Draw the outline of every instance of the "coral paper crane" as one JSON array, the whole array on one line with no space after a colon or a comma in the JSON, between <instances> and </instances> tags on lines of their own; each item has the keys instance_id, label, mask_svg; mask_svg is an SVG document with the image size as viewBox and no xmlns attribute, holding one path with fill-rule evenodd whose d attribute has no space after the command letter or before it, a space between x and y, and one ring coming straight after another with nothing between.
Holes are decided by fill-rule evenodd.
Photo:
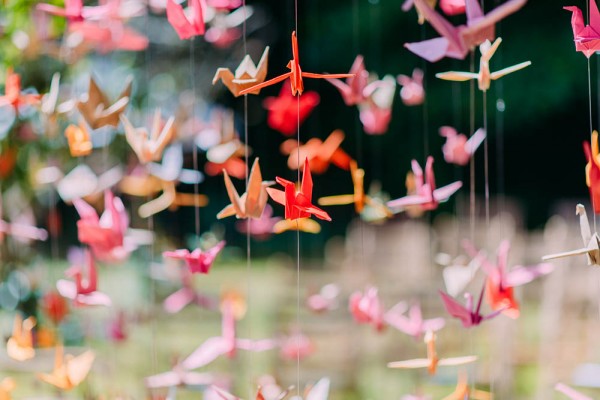
<instances>
[{"instance_id":1,"label":"coral paper crane","mask_svg":"<svg viewBox=\"0 0 600 400\"><path fill-rule=\"evenodd\" d=\"M85 380L92 366L96 354L90 349L75 357L69 354L63 357L63 349L62 345L56 348L54 369L50 374L42 373L37 374L39 379L61 390L65 391L70 390L76 387Z\"/></svg>"},{"instance_id":2,"label":"coral paper crane","mask_svg":"<svg viewBox=\"0 0 600 400\"><path fill-rule=\"evenodd\" d=\"M177 3L173 0L167 0L166 9L167 19L182 40L188 39L195 36L204 35L205 31L205 25L201 0L189 0L188 5L188 15L183 9L182 5Z\"/></svg>"},{"instance_id":3,"label":"coral paper crane","mask_svg":"<svg viewBox=\"0 0 600 400\"><path fill-rule=\"evenodd\" d=\"M7 355L12 359L19 361L25 361L31 359L35 356L35 350L33 346L33 329L36 324L36 319L31 316L24 320L19 313L17 313L14 320L12 334L6 344Z\"/></svg>"},{"instance_id":4,"label":"coral paper crane","mask_svg":"<svg viewBox=\"0 0 600 400\"><path fill-rule=\"evenodd\" d=\"M480 69L478 73L453 71L438 73L436 75L439 79L454 81L467 81L475 78L478 82L478 88L484 92L489 90L492 81L531 65L530 61L523 62L503 69L498 71L492 72L490 70L489 62L495 53L502 41L502 38L497 38L492 45L488 39L480 45L481 58L480 59Z\"/></svg>"},{"instance_id":5,"label":"coral paper crane","mask_svg":"<svg viewBox=\"0 0 600 400\"><path fill-rule=\"evenodd\" d=\"M21 88L21 78L19 74L14 73L12 68L8 68L6 72L5 85L5 94L0 97L0 107L8 105L12 106L16 111L22 105L31 105L38 104L41 99L41 95L37 94L30 94L22 93Z\"/></svg>"},{"instance_id":6,"label":"coral paper crane","mask_svg":"<svg viewBox=\"0 0 600 400\"><path fill-rule=\"evenodd\" d=\"M339 79L327 79L330 83L338 89L346 105L350 106L360 104L366 100L365 89L369 83L369 74L365 67L363 55L358 55L352 65L350 71L353 76L347 78L345 82Z\"/></svg>"},{"instance_id":7,"label":"coral paper crane","mask_svg":"<svg viewBox=\"0 0 600 400\"><path fill-rule=\"evenodd\" d=\"M465 134L459 134L455 128L448 126L444 126L439 129L440 136L445 137L446 141L442 148L443 155L446 162L462 166L466 166L469 161L486 136L486 131L482 128L478 129L468 140Z\"/></svg>"},{"instance_id":8,"label":"coral paper crane","mask_svg":"<svg viewBox=\"0 0 600 400\"><path fill-rule=\"evenodd\" d=\"M287 164L290 169L295 170L301 167L299 160L308 158L311 170L311 172L319 174L324 173L328 168L330 164L334 164L342 169L348 170L351 162L351 157L340 147L345 137L344 132L338 129L332 132L325 140L314 138L309 139L303 146L296 139L289 139L282 143L280 149L283 154L289 155Z\"/></svg>"},{"instance_id":9,"label":"coral paper crane","mask_svg":"<svg viewBox=\"0 0 600 400\"><path fill-rule=\"evenodd\" d=\"M321 79L336 78L348 78L354 76L354 74L319 74L307 72L303 72L300 67L298 43L296 33L294 30L291 37L292 45L292 52L293 58L289 62L287 67L291 71L262 83L251 87L241 91L239 95L250 93L254 91L259 90L265 87L270 86L289 78L291 87L292 95L302 95L303 91L304 91L303 78Z\"/></svg>"},{"instance_id":10,"label":"coral paper crane","mask_svg":"<svg viewBox=\"0 0 600 400\"><path fill-rule=\"evenodd\" d=\"M239 97L241 91L252 87L263 82L266 78L268 63L268 58L269 48L267 45L257 65L255 65L251 57L246 55L233 74L229 68L218 68L212 82L214 86L220 79L223 83L235 97ZM247 93L250 94L260 94L260 88Z\"/></svg>"},{"instance_id":11,"label":"coral paper crane","mask_svg":"<svg viewBox=\"0 0 600 400\"><path fill-rule=\"evenodd\" d=\"M275 183L271 181L263 181L258 158L256 158L253 164L249 177L247 190L243 195L239 196L227 172L223 170L225 185L231 204L227 206L217 214L217 218L220 219L234 215L239 219L253 218L257 219L261 218L264 209L268 199L266 188Z\"/></svg>"},{"instance_id":12,"label":"coral paper crane","mask_svg":"<svg viewBox=\"0 0 600 400\"><path fill-rule=\"evenodd\" d=\"M302 182L299 192L296 189L296 185L292 182L276 176L276 181L286 189L283 191L271 188L267 188L267 192L274 201L285 206L285 218L291 220L296 220L302 218L307 218L314 214L319 219L331 221L331 218L328 213L312 204L312 193L313 183L308 159L305 159Z\"/></svg>"},{"instance_id":13,"label":"coral paper crane","mask_svg":"<svg viewBox=\"0 0 600 400\"><path fill-rule=\"evenodd\" d=\"M589 59L591 55L600 50L600 13L597 6L596 0L589 0L589 25L585 25L583 14L580 8L575 6L563 7L564 9L572 12L572 17L571 21L576 51L583 52L585 56Z\"/></svg>"},{"instance_id":14,"label":"coral paper crane","mask_svg":"<svg viewBox=\"0 0 600 400\"><path fill-rule=\"evenodd\" d=\"M408 43L404 46L417 55L431 62L437 61L445 57L464 59L469 51L486 40L493 40L495 36L495 24L502 19L523 7L528 0L509 0L488 13L484 14L477 0L466 0L466 7L467 21L466 25L454 26L438 13L424 0L414 0L415 5L423 14L425 18L441 36L436 38L415 43Z\"/></svg>"},{"instance_id":15,"label":"coral paper crane","mask_svg":"<svg viewBox=\"0 0 600 400\"><path fill-rule=\"evenodd\" d=\"M452 358L440 359L438 358L435 346L435 334L430 331L425 334L424 340L427 346L427 358L423 359L416 359L403 361L391 362L386 365L390 368L412 369L415 368L427 368L430 375L435 375L438 366L453 366L466 364L474 362L477 360L477 356L467 356Z\"/></svg>"}]
</instances>

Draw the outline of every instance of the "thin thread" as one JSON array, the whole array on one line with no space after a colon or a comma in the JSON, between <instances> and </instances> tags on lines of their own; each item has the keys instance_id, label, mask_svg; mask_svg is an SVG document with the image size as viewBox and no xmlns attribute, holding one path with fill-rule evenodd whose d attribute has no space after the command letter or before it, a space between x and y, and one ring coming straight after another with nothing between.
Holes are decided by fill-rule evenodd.
<instances>
[{"instance_id":1,"label":"thin thread","mask_svg":"<svg viewBox=\"0 0 600 400\"><path fill-rule=\"evenodd\" d=\"M588 104L589 120L589 124L590 142L593 147L593 133L592 112L592 108L591 85L591 73L590 60L588 57L587 64L588 90ZM593 213L594 231L597 232L597 217L595 211ZM592 203L593 201L593 195L592 197Z\"/></svg>"},{"instance_id":2,"label":"thin thread","mask_svg":"<svg viewBox=\"0 0 600 400\"><path fill-rule=\"evenodd\" d=\"M195 121L195 103L196 97L195 68L195 36L190 41L190 77L192 89L191 116L192 114L192 121ZM194 192L194 197L195 205L194 210L195 232L199 244L200 240L200 213L198 200L199 194L199 185L196 181L193 186ZM198 146L194 145L193 148L193 167L194 171L198 171Z\"/></svg>"},{"instance_id":3,"label":"thin thread","mask_svg":"<svg viewBox=\"0 0 600 400\"><path fill-rule=\"evenodd\" d=\"M299 222L297 218L296 222L297 226L297 268L296 275L297 273L296 292L296 323L298 331L300 331L300 233ZM297 142L298 146L297 151L297 164L298 162L297 179L299 183L300 181L300 124L300 95L297 95ZM300 335L297 335L296 341L297 341L297 393L300 397L300 353L298 350L300 347ZM297 0L296 1L296 20L297 18ZM304 171L306 174L308 171Z\"/></svg>"},{"instance_id":4,"label":"thin thread","mask_svg":"<svg viewBox=\"0 0 600 400\"><path fill-rule=\"evenodd\" d=\"M486 133L486 136L484 140L484 162L485 196L485 206L486 228L486 233L489 238L490 218L490 195L489 172L489 143L487 110L487 91L483 91L483 117L484 129Z\"/></svg>"},{"instance_id":5,"label":"thin thread","mask_svg":"<svg viewBox=\"0 0 600 400\"><path fill-rule=\"evenodd\" d=\"M470 202L469 200L470 208L470 238L473 243L475 239L475 217L476 212L475 185L475 154L472 154L470 161ZM470 112L469 116L470 120L470 135L473 136L475 129L475 88L473 79L470 82ZM475 54L472 50L471 54L470 65L470 72L473 73L475 66Z\"/></svg>"}]
</instances>

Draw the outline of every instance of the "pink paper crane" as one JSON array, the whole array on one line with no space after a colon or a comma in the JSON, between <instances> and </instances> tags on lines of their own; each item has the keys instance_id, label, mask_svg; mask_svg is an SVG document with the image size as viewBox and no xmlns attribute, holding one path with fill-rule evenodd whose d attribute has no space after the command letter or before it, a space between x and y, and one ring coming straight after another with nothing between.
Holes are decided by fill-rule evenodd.
<instances>
[{"instance_id":1,"label":"pink paper crane","mask_svg":"<svg viewBox=\"0 0 600 400\"><path fill-rule=\"evenodd\" d=\"M467 165L469 161L486 136L485 130L481 128L479 129L467 140L466 135L457 133L457 130L449 126L444 126L439 129L440 136L445 137L447 142L442 146L445 162L462 166Z\"/></svg>"},{"instance_id":2,"label":"pink paper crane","mask_svg":"<svg viewBox=\"0 0 600 400\"><path fill-rule=\"evenodd\" d=\"M421 339L426 332L429 331L435 332L443 328L445 324L444 318L423 319L421 308L418 302L413 302L408 311L408 316L404 315L404 314L408 307L405 301L397 304L384 314L384 321L390 326L408 335L412 336L417 340Z\"/></svg>"},{"instance_id":3,"label":"pink paper crane","mask_svg":"<svg viewBox=\"0 0 600 400\"><path fill-rule=\"evenodd\" d=\"M396 87L396 81L392 75L387 75L382 79L372 83L363 91L367 99L358 105L359 111L359 117L364 129L365 133L372 135L381 135L387 132L392 116L392 108Z\"/></svg>"},{"instance_id":4,"label":"pink paper crane","mask_svg":"<svg viewBox=\"0 0 600 400\"><path fill-rule=\"evenodd\" d=\"M381 332L385 328L384 313L384 307L378 295L378 289L372 286L366 288L364 292L356 291L350 296L349 303L349 309L356 322L360 324L371 324L377 331Z\"/></svg>"},{"instance_id":5,"label":"pink paper crane","mask_svg":"<svg viewBox=\"0 0 600 400\"><path fill-rule=\"evenodd\" d=\"M104 24L96 21L84 21L72 23L69 27L69 34L79 36L84 43L94 48L100 53L105 54L116 50L131 51L140 51L146 49L149 43L148 38L142 34L128 27L122 21L114 20L108 24Z\"/></svg>"},{"instance_id":6,"label":"pink paper crane","mask_svg":"<svg viewBox=\"0 0 600 400\"><path fill-rule=\"evenodd\" d=\"M85 256L85 262L87 266L87 278L83 278L83 268L79 265L75 265L69 268L65 274L74 281L61 279L56 283L57 289L62 296L72 300L76 306L91 306L95 305L108 306L112 305L110 297L106 294L97 290L97 272L94 260L90 251L86 249Z\"/></svg>"},{"instance_id":7,"label":"pink paper crane","mask_svg":"<svg viewBox=\"0 0 600 400\"><path fill-rule=\"evenodd\" d=\"M424 74L421 69L415 68L413 71L412 76L402 75L397 75L397 83L402 86L400 93L401 101L407 106L414 106L423 104L425 100L425 91L423 85Z\"/></svg>"},{"instance_id":8,"label":"pink paper crane","mask_svg":"<svg viewBox=\"0 0 600 400\"><path fill-rule=\"evenodd\" d=\"M196 349L192 354L182 361L181 367L186 370L190 370L202 367L210 363L220 356L225 355L230 358L234 357L238 349L260 352L272 349L277 346L277 341L273 339L264 339L260 340L242 339L236 338L235 319L233 307L235 306L231 300L226 299L222 305L222 332L221 336L209 338Z\"/></svg>"},{"instance_id":9,"label":"pink paper crane","mask_svg":"<svg viewBox=\"0 0 600 400\"><path fill-rule=\"evenodd\" d=\"M600 13L597 6L596 0L589 0L589 25L585 25L582 12L580 8L575 6L563 7L564 9L572 12L572 17L571 21L576 51L583 52L588 59L596 52L600 50Z\"/></svg>"},{"instance_id":10,"label":"pink paper crane","mask_svg":"<svg viewBox=\"0 0 600 400\"><path fill-rule=\"evenodd\" d=\"M466 9L466 0L440 0L439 6L446 15L451 16L457 15L465 13Z\"/></svg>"},{"instance_id":11,"label":"pink paper crane","mask_svg":"<svg viewBox=\"0 0 600 400\"><path fill-rule=\"evenodd\" d=\"M485 289L485 284L482 288L476 307L474 309L473 296L469 293L465 293L466 305L463 305L447 294L440 290L439 293L442 299L445 308L450 315L461 320L462 325L467 328L478 325L484 321L495 317L504 311L506 307L493 312L485 316L480 313L480 310Z\"/></svg>"},{"instance_id":12,"label":"pink paper crane","mask_svg":"<svg viewBox=\"0 0 600 400\"><path fill-rule=\"evenodd\" d=\"M102 7L83 7L83 0L65 0L65 4L64 8L50 4L43 3L37 4L36 8L41 11L57 16L66 18L69 22L81 21L94 17L99 17L103 12Z\"/></svg>"},{"instance_id":13,"label":"pink paper crane","mask_svg":"<svg viewBox=\"0 0 600 400\"><path fill-rule=\"evenodd\" d=\"M488 13L484 14L477 0L466 0L467 24L456 27L451 24L428 4L426 0L414 0L415 4L432 26L441 36L436 38L415 43L404 44L410 51L430 62L434 62L446 57L458 59L464 59L471 49L487 40L495 40L495 24L502 19L523 7L528 0L510 0Z\"/></svg>"},{"instance_id":14,"label":"pink paper crane","mask_svg":"<svg viewBox=\"0 0 600 400\"><path fill-rule=\"evenodd\" d=\"M183 9L182 5L177 3L173 0L167 0L166 12L168 21L172 25L179 37L183 40L196 36L202 36L205 32L205 25L201 0L188 0L188 9L189 17Z\"/></svg>"},{"instance_id":15,"label":"pink paper crane","mask_svg":"<svg viewBox=\"0 0 600 400\"><path fill-rule=\"evenodd\" d=\"M162 304L165 311L172 314L177 313L190 304L195 304L201 307L209 309L214 309L216 306L215 301L211 298L200 293L193 287L192 277L192 273L189 268L181 268L181 279L182 287L178 290L167 297Z\"/></svg>"},{"instance_id":16,"label":"pink paper crane","mask_svg":"<svg viewBox=\"0 0 600 400\"><path fill-rule=\"evenodd\" d=\"M119 261L125 259L132 248L124 240L124 236L130 223L124 205L120 198L114 196L110 190L106 190L104 198L105 210L100 218L95 209L90 205L81 199L73 199L73 203L81 219L77 222L78 232L78 238L80 242L89 245L95 257L101 260L112 261Z\"/></svg>"},{"instance_id":17,"label":"pink paper crane","mask_svg":"<svg viewBox=\"0 0 600 400\"><path fill-rule=\"evenodd\" d=\"M350 68L350 72L353 76L347 78L345 82L339 79L327 79L330 83L338 89L346 105L350 106L359 104L365 101L367 97L365 94L365 90L368 85L369 74L365 67L363 55L358 55Z\"/></svg>"},{"instance_id":18,"label":"pink paper crane","mask_svg":"<svg viewBox=\"0 0 600 400\"><path fill-rule=\"evenodd\" d=\"M280 357L285 360L296 361L294 360L303 359L313 354L315 350L315 346L308 336L299 331L295 331L289 336L283 337L280 341Z\"/></svg>"},{"instance_id":19,"label":"pink paper crane","mask_svg":"<svg viewBox=\"0 0 600 400\"><path fill-rule=\"evenodd\" d=\"M172 370L147 377L144 379L145 385L148 389L169 388L181 386L207 387L215 382L215 377L209 373L201 373L185 370L179 365L175 365Z\"/></svg>"},{"instance_id":20,"label":"pink paper crane","mask_svg":"<svg viewBox=\"0 0 600 400\"><path fill-rule=\"evenodd\" d=\"M308 309L316 313L323 313L337 308L338 304L338 297L340 293L340 287L334 283L330 283L322 287L318 293L313 294L308 297L306 301L306 305Z\"/></svg>"},{"instance_id":21,"label":"pink paper crane","mask_svg":"<svg viewBox=\"0 0 600 400\"><path fill-rule=\"evenodd\" d=\"M186 249L180 249L172 251L166 251L162 253L164 257L179 259L184 260L192 273L197 273L208 274L216 257L225 246L225 241L221 241L211 248L206 251L202 251L199 247L191 252Z\"/></svg>"},{"instance_id":22,"label":"pink paper crane","mask_svg":"<svg viewBox=\"0 0 600 400\"><path fill-rule=\"evenodd\" d=\"M285 219L294 220L301 218L307 218L313 215L320 219L330 221L332 220L328 213L312 204L312 195L313 183L308 160L306 157L305 161L301 186L299 191L296 190L296 185L292 182L284 179L280 177L276 177L276 181L284 187L285 191L283 191L271 188L267 188L268 195L276 202L285 206Z\"/></svg>"},{"instance_id":23,"label":"pink paper crane","mask_svg":"<svg viewBox=\"0 0 600 400\"><path fill-rule=\"evenodd\" d=\"M434 160L432 156L427 157L425 172L425 182L424 180L423 171L416 160L412 160L412 170L414 175L416 187L416 194L410 195L394 200L388 202L387 206L395 212L399 212L403 211L408 207L415 206L422 210L433 210L437 208L439 203L447 201L454 193L462 187L462 182L457 181L445 186L436 189L435 178L433 170L433 164Z\"/></svg>"}]
</instances>

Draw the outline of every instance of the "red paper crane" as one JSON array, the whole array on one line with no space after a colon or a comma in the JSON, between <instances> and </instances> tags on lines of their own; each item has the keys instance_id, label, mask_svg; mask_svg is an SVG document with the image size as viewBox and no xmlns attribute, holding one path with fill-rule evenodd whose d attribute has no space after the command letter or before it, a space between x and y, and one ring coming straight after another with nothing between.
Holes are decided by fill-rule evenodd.
<instances>
[{"instance_id":1,"label":"red paper crane","mask_svg":"<svg viewBox=\"0 0 600 400\"><path fill-rule=\"evenodd\" d=\"M12 67L7 69L5 88L5 95L0 96L0 106L11 105L16 111L20 105L28 105L39 104L42 95L37 94L25 94L21 92L21 79L19 74L13 73Z\"/></svg>"},{"instance_id":2,"label":"red paper crane","mask_svg":"<svg viewBox=\"0 0 600 400\"><path fill-rule=\"evenodd\" d=\"M293 59L289 61L287 67L291 71L277 77L241 91L240 96L275 84L289 78L290 80L292 95L302 95L303 91L304 91L303 78L323 79L334 78L346 78L353 77L355 74L319 74L307 72L303 72L300 67L298 43L295 30L291 35L292 45Z\"/></svg>"}]
</instances>

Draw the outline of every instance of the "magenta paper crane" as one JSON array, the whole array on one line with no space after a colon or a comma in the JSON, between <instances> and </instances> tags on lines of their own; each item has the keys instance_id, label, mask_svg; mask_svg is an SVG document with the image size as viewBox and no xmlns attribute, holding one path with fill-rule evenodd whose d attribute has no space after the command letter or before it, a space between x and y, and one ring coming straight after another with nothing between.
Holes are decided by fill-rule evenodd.
<instances>
[{"instance_id":1,"label":"magenta paper crane","mask_svg":"<svg viewBox=\"0 0 600 400\"><path fill-rule=\"evenodd\" d=\"M192 354L182 361L181 366L186 370L190 370L202 367L210 363L220 356L225 355L231 358L234 357L238 349L246 350L256 352L260 352L272 349L276 347L278 343L275 339L252 340L236 338L235 318L233 309L234 305L231 300L226 299L222 306L222 332L221 336L209 338L195 350Z\"/></svg>"},{"instance_id":2,"label":"magenta paper crane","mask_svg":"<svg viewBox=\"0 0 600 400\"><path fill-rule=\"evenodd\" d=\"M165 311L172 314L177 313L190 304L195 304L201 307L209 309L213 309L216 307L216 303L213 299L198 292L194 287L192 281L192 273L189 268L180 268L182 287L178 290L167 297L162 304Z\"/></svg>"},{"instance_id":3,"label":"magenta paper crane","mask_svg":"<svg viewBox=\"0 0 600 400\"><path fill-rule=\"evenodd\" d=\"M594 400L590 397L589 397L578 391L577 391L569 386L562 383L557 383L554 388L558 392L562 393L570 399L573 400Z\"/></svg>"},{"instance_id":4,"label":"magenta paper crane","mask_svg":"<svg viewBox=\"0 0 600 400\"><path fill-rule=\"evenodd\" d=\"M433 210L437 208L439 203L447 201L454 193L462 187L462 182L457 181L443 187L436 189L435 178L433 170L433 165L434 159L430 155L427 159L424 178L422 169L416 160L412 160L412 170L414 175L416 188L416 194L407 196L387 202L387 206L395 213L403 211L408 207L414 206L424 210Z\"/></svg>"},{"instance_id":5,"label":"magenta paper crane","mask_svg":"<svg viewBox=\"0 0 600 400\"><path fill-rule=\"evenodd\" d=\"M365 90L369 83L369 74L365 67L363 55L358 55L350 68L350 73L352 76L348 77L345 82L339 79L333 78L327 79L330 83L338 89L343 99L345 104L349 106L356 105L365 101L367 97L365 94Z\"/></svg>"},{"instance_id":6,"label":"magenta paper crane","mask_svg":"<svg viewBox=\"0 0 600 400\"><path fill-rule=\"evenodd\" d=\"M90 251L86 249L85 254L85 262L87 266L87 278L83 278L83 268L79 265L75 265L69 268L65 274L74 281L62 279L58 281L56 285L59 292L63 297L73 300L74 304L78 306L91 306L95 305L110 306L112 301L108 295L97 290L97 272L94 260Z\"/></svg>"},{"instance_id":7,"label":"magenta paper crane","mask_svg":"<svg viewBox=\"0 0 600 400\"><path fill-rule=\"evenodd\" d=\"M466 7L467 21L466 25L454 26L438 13L424 0L414 0L415 5L421 11L425 18L441 36L437 38L414 43L404 44L410 51L430 62L434 62L446 57L458 59L464 59L471 49L487 40L495 40L495 24L507 16L517 11L525 5L528 0L510 0L488 13L484 14L477 0L466 0Z\"/></svg>"},{"instance_id":8,"label":"magenta paper crane","mask_svg":"<svg viewBox=\"0 0 600 400\"><path fill-rule=\"evenodd\" d=\"M468 140L465 134L459 134L455 128L448 126L444 126L439 129L440 136L445 137L446 141L442 148L443 155L446 162L462 166L466 166L469 161L486 136L486 131L482 128L478 129Z\"/></svg>"},{"instance_id":9,"label":"magenta paper crane","mask_svg":"<svg viewBox=\"0 0 600 400\"><path fill-rule=\"evenodd\" d=\"M589 25L585 25L583 15L581 9L575 6L563 7L564 9L572 12L572 17L571 21L576 51L583 52L588 59L596 52L600 50L600 13L597 6L596 0L589 0Z\"/></svg>"},{"instance_id":10,"label":"magenta paper crane","mask_svg":"<svg viewBox=\"0 0 600 400\"><path fill-rule=\"evenodd\" d=\"M463 326L467 328L478 325L484 321L495 317L504 311L507 307L504 307L485 316L480 313L485 287L485 284L482 288L476 307L474 309L473 296L469 293L465 293L466 304L463 305L447 294L440 290L439 293L442 299L445 308L450 315L461 320Z\"/></svg>"},{"instance_id":11,"label":"magenta paper crane","mask_svg":"<svg viewBox=\"0 0 600 400\"><path fill-rule=\"evenodd\" d=\"M412 336L417 340L421 339L426 332L429 331L435 332L443 328L445 324L444 318L423 319L420 304L417 302L413 302L409 309L406 302L400 302L385 313L384 318L385 322L390 326L408 335ZM404 315L404 314L408 308L408 316Z\"/></svg>"},{"instance_id":12,"label":"magenta paper crane","mask_svg":"<svg viewBox=\"0 0 600 400\"><path fill-rule=\"evenodd\" d=\"M182 5L177 3L173 0L167 0L166 12L168 21L182 40L188 39L195 36L203 35L205 32L205 25L201 0L188 0L188 7L189 17L183 9Z\"/></svg>"},{"instance_id":13,"label":"magenta paper crane","mask_svg":"<svg viewBox=\"0 0 600 400\"><path fill-rule=\"evenodd\" d=\"M162 253L164 257L184 260L192 273L197 273L208 274L216 257L225 246L225 241L221 241L211 248L206 251L202 251L199 247L191 252L186 249L180 249L172 251L166 251Z\"/></svg>"},{"instance_id":14,"label":"magenta paper crane","mask_svg":"<svg viewBox=\"0 0 600 400\"><path fill-rule=\"evenodd\" d=\"M384 313L384 307L378 295L378 288L370 286L366 288L364 292L357 291L352 294L349 299L349 309L356 322L360 324L371 324L377 331L381 332L385 328Z\"/></svg>"}]
</instances>

